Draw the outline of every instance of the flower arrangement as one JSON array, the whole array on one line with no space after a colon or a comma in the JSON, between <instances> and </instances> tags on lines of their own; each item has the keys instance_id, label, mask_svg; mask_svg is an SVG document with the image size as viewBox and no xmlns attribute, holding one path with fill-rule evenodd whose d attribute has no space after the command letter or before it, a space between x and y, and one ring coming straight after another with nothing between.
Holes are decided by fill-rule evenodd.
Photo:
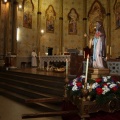
<instances>
[{"instance_id":1,"label":"flower arrangement","mask_svg":"<svg viewBox=\"0 0 120 120\"><path fill-rule=\"evenodd\" d=\"M113 99L114 98L120 98L120 81L116 78L118 77L108 76L104 76L100 78L98 78L94 80L91 79L87 80L87 88L89 92L90 100L92 100L90 101L95 100L100 103L104 103L109 101ZM69 95L76 96L82 97L82 90L84 89L85 77L86 76L82 75L78 77L69 82L67 86L67 91L71 94Z\"/></svg>"}]
</instances>

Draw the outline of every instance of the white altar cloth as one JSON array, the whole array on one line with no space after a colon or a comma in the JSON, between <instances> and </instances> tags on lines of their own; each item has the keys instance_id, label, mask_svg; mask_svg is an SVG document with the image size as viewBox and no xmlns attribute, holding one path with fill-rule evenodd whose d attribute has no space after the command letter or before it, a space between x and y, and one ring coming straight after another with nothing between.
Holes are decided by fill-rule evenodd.
<instances>
[{"instance_id":1,"label":"white altar cloth","mask_svg":"<svg viewBox=\"0 0 120 120\"><path fill-rule=\"evenodd\" d=\"M39 56L40 63L39 66L40 68L44 69L44 63L47 62L47 67L48 67L50 62L66 62L66 58L69 62L70 60L70 55L53 55L49 56Z\"/></svg>"}]
</instances>

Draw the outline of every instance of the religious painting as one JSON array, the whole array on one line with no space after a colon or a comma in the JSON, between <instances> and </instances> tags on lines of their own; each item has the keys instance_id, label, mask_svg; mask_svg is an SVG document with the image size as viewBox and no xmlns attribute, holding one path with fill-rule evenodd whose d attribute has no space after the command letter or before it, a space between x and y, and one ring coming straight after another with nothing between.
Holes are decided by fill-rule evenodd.
<instances>
[{"instance_id":1,"label":"religious painting","mask_svg":"<svg viewBox=\"0 0 120 120\"><path fill-rule=\"evenodd\" d=\"M29 13L24 13L23 18L23 27L24 27L32 29L32 15Z\"/></svg>"},{"instance_id":2,"label":"religious painting","mask_svg":"<svg viewBox=\"0 0 120 120\"><path fill-rule=\"evenodd\" d=\"M116 2L118 1L116 0L114 5L114 9L115 17L116 29L119 29L120 27L120 2Z\"/></svg>"},{"instance_id":3,"label":"religious painting","mask_svg":"<svg viewBox=\"0 0 120 120\"><path fill-rule=\"evenodd\" d=\"M54 24L56 16L56 13L52 5L49 5L48 8L47 8L45 13L46 17L46 32L50 33L54 33Z\"/></svg>"},{"instance_id":4,"label":"religious painting","mask_svg":"<svg viewBox=\"0 0 120 120\"><path fill-rule=\"evenodd\" d=\"M92 5L88 13L89 25L89 35L93 36L95 33L96 29L96 25L97 21L103 22L104 18L105 18L106 14L105 10L99 1L95 1Z\"/></svg>"},{"instance_id":5,"label":"religious painting","mask_svg":"<svg viewBox=\"0 0 120 120\"><path fill-rule=\"evenodd\" d=\"M24 11L23 9L24 12L23 15L23 27L27 28L32 29L32 14L34 9L34 5L32 1L33 0L23 0L23 4L22 2L23 6Z\"/></svg>"},{"instance_id":6,"label":"religious painting","mask_svg":"<svg viewBox=\"0 0 120 120\"><path fill-rule=\"evenodd\" d=\"M68 14L68 21L69 19L68 28L68 34L73 35L73 34L76 35L77 33L77 22L79 18L79 16L76 10L77 9L72 8Z\"/></svg>"}]
</instances>

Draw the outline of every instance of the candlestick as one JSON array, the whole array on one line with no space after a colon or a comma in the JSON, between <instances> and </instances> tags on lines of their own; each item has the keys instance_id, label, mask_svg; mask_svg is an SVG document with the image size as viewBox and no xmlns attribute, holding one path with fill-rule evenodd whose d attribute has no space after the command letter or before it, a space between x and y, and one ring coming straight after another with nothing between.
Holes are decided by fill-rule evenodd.
<instances>
[{"instance_id":1,"label":"candlestick","mask_svg":"<svg viewBox=\"0 0 120 120\"><path fill-rule=\"evenodd\" d=\"M68 74L68 59L66 59L66 77Z\"/></svg>"},{"instance_id":2,"label":"candlestick","mask_svg":"<svg viewBox=\"0 0 120 120\"><path fill-rule=\"evenodd\" d=\"M89 55L88 53L87 58L86 69L85 82L86 83L87 83L87 79L88 71L89 59Z\"/></svg>"}]
</instances>

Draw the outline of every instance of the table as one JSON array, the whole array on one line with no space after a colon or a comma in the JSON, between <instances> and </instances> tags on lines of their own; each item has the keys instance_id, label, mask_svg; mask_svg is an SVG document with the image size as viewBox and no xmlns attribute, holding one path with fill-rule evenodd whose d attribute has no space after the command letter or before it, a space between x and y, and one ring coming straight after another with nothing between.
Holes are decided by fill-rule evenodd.
<instances>
[{"instance_id":1,"label":"table","mask_svg":"<svg viewBox=\"0 0 120 120\"><path fill-rule=\"evenodd\" d=\"M47 67L49 67L49 63L52 62L66 62L66 58L69 62L70 60L70 55L51 55L49 56L39 56L40 63L39 66L40 68L44 69L44 63L47 62Z\"/></svg>"}]
</instances>

